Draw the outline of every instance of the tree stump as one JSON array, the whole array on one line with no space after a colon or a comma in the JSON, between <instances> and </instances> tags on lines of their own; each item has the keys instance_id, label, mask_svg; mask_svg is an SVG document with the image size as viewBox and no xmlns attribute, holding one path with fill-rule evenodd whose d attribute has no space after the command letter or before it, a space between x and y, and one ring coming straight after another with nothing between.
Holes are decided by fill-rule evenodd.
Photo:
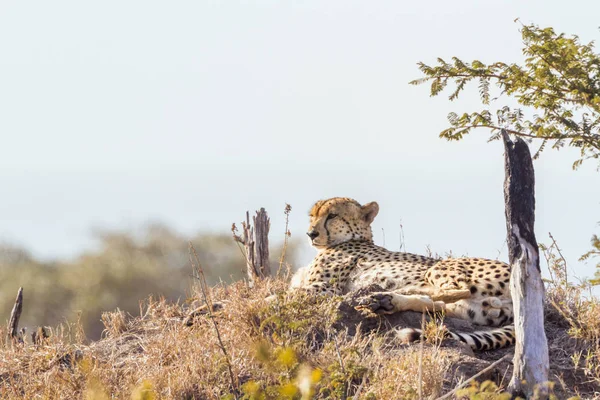
<instances>
[{"instance_id":1,"label":"tree stump","mask_svg":"<svg viewBox=\"0 0 600 400\"><path fill-rule=\"evenodd\" d=\"M249 286L253 288L256 279L263 279L271 274L269 256L269 246L268 237L270 226L270 220L267 213L262 207L253 218L253 225L250 224L249 212L246 212L246 221L242 223L242 236L236 235L237 229L234 224L232 228L234 239L244 245L245 251Z\"/></svg>"},{"instance_id":2,"label":"tree stump","mask_svg":"<svg viewBox=\"0 0 600 400\"><path fill-rule=\"evenodd\" d=\"M512 142L504 129L501 133L505 148L505 176L504 189L508 247L511 272L510 288L513 302L516 340L513 375L508 388L513 395L532 397L542 399L548 397L547 388L549 364L548 346L544 328L544 287L540 271L538 246L534 232L535 210L535 198L534 193L535 179L533 165L528 146L520 137Z\"/></svg>"}]
</instances>

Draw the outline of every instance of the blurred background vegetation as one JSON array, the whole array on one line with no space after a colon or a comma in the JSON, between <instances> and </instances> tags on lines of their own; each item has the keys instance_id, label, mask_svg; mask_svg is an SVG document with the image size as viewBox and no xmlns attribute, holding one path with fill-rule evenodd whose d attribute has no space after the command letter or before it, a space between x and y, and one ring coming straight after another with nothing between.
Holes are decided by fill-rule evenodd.
<instances>
[{"instance_id":1,"label":"blurred background vegetation","mask_svg":"<svg viewBox=\"0 0 600 400\"><path fill-rule=\"evenodd\" d=\"M173 301L186 299L192 285L192 272L189 260L189 241L193 243L210 286L220 282L227 283L245 278L245 258L230 234L213 234L199 233L190 238L179 234L164 225L154 224L135 232L127 231L102 231L93 233L99 245L96 250L84 253L70 260L43 261L35 258L25 249L0 243L0 322L7 323L19 287L24 287L24 305L20 326L29 328L28 332L40 325L53 326L80 318L88 339L98 339L102 333L101 313L118 308L134 315L139 315L139 303L150 295L161 296ZM270 247L272 272L277 272L283 243L275 241L272 233ZM288 266L295 265L299 243L291 239L287 247L285 261Z\"/></svg>"}]
</instances>

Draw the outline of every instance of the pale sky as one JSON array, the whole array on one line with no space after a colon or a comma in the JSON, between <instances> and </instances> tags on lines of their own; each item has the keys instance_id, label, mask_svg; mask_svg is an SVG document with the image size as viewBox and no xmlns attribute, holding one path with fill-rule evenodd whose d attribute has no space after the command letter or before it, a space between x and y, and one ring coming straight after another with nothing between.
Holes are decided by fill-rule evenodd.
<instances>
[{"instance_id":1,"label":"pale sky","mask_svg":"<svg viewBox=\"0 0 600 400\"><path fill-rule=\"evenodd\" d=\"M249 210L265 207L271 214L273 238L282 238L284 203L293 205L290 227L293 237L305 237L308 209L315 200L335 196L355 197L361 203L377 200L381 211L374 224L376 242L397 249L401 222L409 252L423 253L429 244L433 251L493 258L502 250L505 233L503 201L503 150L501 142L486 143L488 131L476 131L460 143L438 139L449 111L474 111L480 108L475 87L463 95L463 101L451 103L445 97L429 98L428 86L410 86L407 82L420 76L415 63L455 55L468 60L519 62L522 58L520 36L515 18L579 35L585 42L599 38L600 2L512 1L345 1L77 1L2 1L0 7L0 240L25 247L41 258L71 257L94 246L90 228L135 228L149 221L161 221L185 234L206 230L225 232ZM591 162L574 173L570 167L576 155L563 149L558 153L547 151L535 165L537 176L537 237L547 244L550 230L563 249L576 275L592 275L592 266L575 262L588 248L591 234L600 232L600 174ZM315 254L305 241L305 261Z\"/></svg>"}]
</instances>

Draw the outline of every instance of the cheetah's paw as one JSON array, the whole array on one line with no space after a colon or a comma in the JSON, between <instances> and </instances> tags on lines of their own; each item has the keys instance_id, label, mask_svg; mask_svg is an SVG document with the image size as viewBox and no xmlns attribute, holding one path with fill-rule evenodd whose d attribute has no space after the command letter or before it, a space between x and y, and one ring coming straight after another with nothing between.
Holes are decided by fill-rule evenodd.
<instances>
[{"instance_id":1,"label":"cheetah's paw","mask_svg":"<svg viewBox=\"0 0 600 400\"><path fill-rule=\"evenodd\" d=\"M359 310L367 310L374 313L379 314L392 314L395 310L393 302L393 298L392 294L380 292L376 292L369 295L359 300L359 304L355 308Z\"/></svg>"}]
</instances>

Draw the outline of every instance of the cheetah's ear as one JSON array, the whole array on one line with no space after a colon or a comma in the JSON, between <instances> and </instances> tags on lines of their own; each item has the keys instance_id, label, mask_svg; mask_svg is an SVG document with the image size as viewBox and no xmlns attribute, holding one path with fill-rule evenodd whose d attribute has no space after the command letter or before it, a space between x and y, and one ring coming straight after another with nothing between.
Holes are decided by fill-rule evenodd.
<instances>
[{"instance_id":1,"label":"cheetah's ear","mask_svg":"<svg viewBox=\"0 0 600 400\"><path fill-rule=\"evenodd\" d=\"M377 215L379 211L379 207L377 203L378 202L371 202L366 204L361 207L362 216L365 221L365 222L370 223L374 220Z\"/></svg>"}]
</instances>

